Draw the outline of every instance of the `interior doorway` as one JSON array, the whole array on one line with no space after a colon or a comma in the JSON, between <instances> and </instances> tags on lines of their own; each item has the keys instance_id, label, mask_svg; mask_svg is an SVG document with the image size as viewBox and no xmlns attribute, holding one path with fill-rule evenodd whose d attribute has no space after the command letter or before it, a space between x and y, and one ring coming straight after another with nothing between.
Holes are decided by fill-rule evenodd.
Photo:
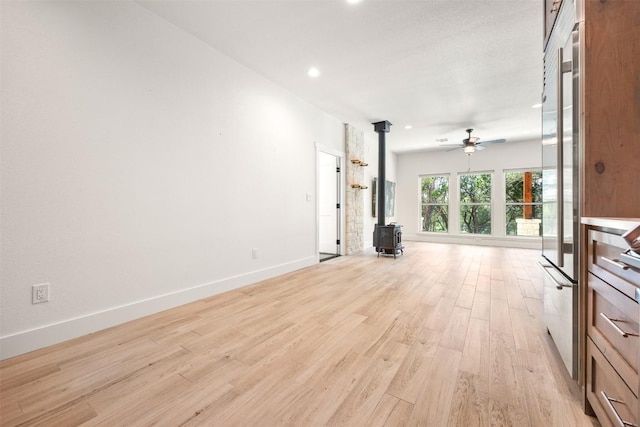
<instances>
[{"instance_id":1,"label":"interior doorway","mask_svg":"<svg viewBox=\"0 0 640 427\"><path fill-rule=\"evenodd\" d=\"M320 262L340 256L341 237L341 157L322 151L318 151L318 214L319 216L318 225L319 258Z\"/></svg>"}]
</instances>

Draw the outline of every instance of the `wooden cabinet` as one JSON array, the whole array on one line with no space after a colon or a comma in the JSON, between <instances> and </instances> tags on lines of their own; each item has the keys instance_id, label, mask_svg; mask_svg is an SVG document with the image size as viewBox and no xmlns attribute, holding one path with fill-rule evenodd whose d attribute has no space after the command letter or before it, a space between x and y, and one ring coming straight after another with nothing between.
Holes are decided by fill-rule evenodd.
<instances>
[{"instance_id":1,"label":"wooden cabinet","mask_svg":"<svg viewBox=\"0 0 640 427\"><path fill-rule=\"evenodd\" d=\"M579 71L580 89L579 111L580 147L583 166L579 177L582 190L580 196L581 204L580 215L588 217L638 217L640 213L640 193L636 187L640 180L640 95L640 16L640 1L596 0L575 0L577 19L581 28L579 44L580 57ZM573 1L563 0L562 7L572 6Z\"/></svg>"},{"instance_id":2,"label":"wooden cabinet","mask_svg":"<svg viewBox=\"0 0 640 427\"><path fill-rule=\"evenodd\" d=\"M566 78L571 77L572 87L571 105L564 105L563 122L564 141L573 134L573 143L579 154L577 175L571 177L579 183L579 215L589 217L636 217L640 215L640 192L634 188L640 180L640 128L639 124L640 112L640 36L640 1L598 0L561 0L559 12L550 12L559 5L551 0L545 0L545 33L550 31L545 42L545 67L550 67L559 57L561 47L563 62L572 69L561 74ZM567 29L573 29L574 33L570 39ZM552 137L555 124L549 123ZM545 89L549 77L544 73ZM566 45L565 40L570 40L571 46ZM569 89L566 81L562 88Z\"/></svg>"},{"instance_id":3,"label":"wooden cabinet","mask_svg":"<svg viewBox=\"0 0 640 427\"><path fill-rule=\"evenodd\" d=\"M602 425L622 426L626 423L638 424L639 395L640 385L638 370L639 359L640 306L635 298L636 289L640 289L640 269L636 269L619 260L620 256L628 247L621 235L640 222L603 219L586 218L582 221L588 225L585 231L587 238L585 263L586 303L586 372L585 391L586 397Z\"/></svg>"}]
</instances>

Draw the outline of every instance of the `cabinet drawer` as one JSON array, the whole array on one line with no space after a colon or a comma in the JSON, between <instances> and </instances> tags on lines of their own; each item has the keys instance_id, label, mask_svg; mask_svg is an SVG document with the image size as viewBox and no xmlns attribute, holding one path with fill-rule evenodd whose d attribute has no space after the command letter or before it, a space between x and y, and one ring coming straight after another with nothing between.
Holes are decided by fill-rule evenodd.
<instances>
[{"instance_id":1,"label":"cabinet drawer","mask_svg":"<svg viewBox=\"0 0 640 427\"><path fill-rule=\"evenodd\" d=\"M635 298L635 288L640 286L640 272L636 269L627 265L620 261L620 254L628 248L627 244L621 236L603 231L589 230L588 268L591 272L622 292L630 298Z\"/></svg>"},{"instance_id":2,"label":"cabinet drawer","mask_svg":"<svg viewBox=\"0 0 640 427\"><path fill-rule=\"evenodd\" d=\"M588 315L587 332L599 349L625 381L629 387L637 393L639 380L638 375L638 333L640 329L640 309L638 303L634 300L630 299L595 276L589 273L588 284Z\"/></svg>"},{"instance_id":3,"label":"cabinet drawer","mask_svg":"<svg viewBox=\"0 0 640 427\"><path fill-rule=\"evenodd\" d=\"M587 397L597 416L602 425L623 426L623 422L637 424L638 416L638 400L593 343L587 338Z\"/></svg>"}]
</instances>

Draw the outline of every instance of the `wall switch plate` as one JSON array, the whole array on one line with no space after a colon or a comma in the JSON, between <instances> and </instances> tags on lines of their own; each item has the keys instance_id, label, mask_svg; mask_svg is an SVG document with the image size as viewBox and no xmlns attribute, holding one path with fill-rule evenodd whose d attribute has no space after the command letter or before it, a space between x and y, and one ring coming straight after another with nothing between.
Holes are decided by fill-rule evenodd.
<instances>
[{"instance_id":1,"label":"wall switch plate","mask_svg":"<svg viewBox=\"0 0 640 427\"><path fill-rule=\"evenodd\" d=\"M257 248L253 248L252 251L252 259L257 259L258 257L258 250Z\"/></svg>"},{"instance_id":2,"label":"wall switch plate","mask_svg":"<svg viewBox=\"0 0 640 427\"><path fill-rule=\"evenodd\" d=\"M49 283L43 283L45 284L32 285L32 304L36 304L50 301L49 300Z\"/></svg>"}]
</instances>

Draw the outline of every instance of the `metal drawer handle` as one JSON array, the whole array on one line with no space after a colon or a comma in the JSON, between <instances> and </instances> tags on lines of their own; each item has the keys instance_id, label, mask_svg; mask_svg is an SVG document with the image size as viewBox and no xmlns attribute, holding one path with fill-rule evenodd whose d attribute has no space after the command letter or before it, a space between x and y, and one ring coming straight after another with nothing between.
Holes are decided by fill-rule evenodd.
<instances>
[{"instance_id":1,"label":"metal drawer handle","mask_svg":"<svg viewBox=\"0 0 640 427\"><path fill-rule=\"evenodd\" d=\"M612 412L618 425L624 427L624 426L637 427L637 425L633 423L625 421L621 418L617 411L611 402L620 403L626 405L624 401L608 397L604 391L600 391L601 396L609 409L610 412Z\"/></svg>"},{"instance_id":2,"label":"metal drawer handle","mask_svg":"<svg viewBox=\"0 0 640 427\"><path fill-rule=\"evenodd\" d=\"M606 257L602 256L601 255L601 260L613 265L623 270L628 270L629 268L629 266L623 263L616 260L612 260Z\"/></svg>"},{"instance_id":3,"label":"metal drawer handle","mask_svg":"<svg viewBox=\"0 0 640 427\"><path fill-rule=\"evenodd\" d=\"M636 336L637 338L638 334L636 333L623 331L615 322L624 322L624 320L620 319L614 319L610 318L602 312L601 311L600 315L603 319L619 333L623 338L627 338L629 336Z\"/></svg>"}]
</instances>

